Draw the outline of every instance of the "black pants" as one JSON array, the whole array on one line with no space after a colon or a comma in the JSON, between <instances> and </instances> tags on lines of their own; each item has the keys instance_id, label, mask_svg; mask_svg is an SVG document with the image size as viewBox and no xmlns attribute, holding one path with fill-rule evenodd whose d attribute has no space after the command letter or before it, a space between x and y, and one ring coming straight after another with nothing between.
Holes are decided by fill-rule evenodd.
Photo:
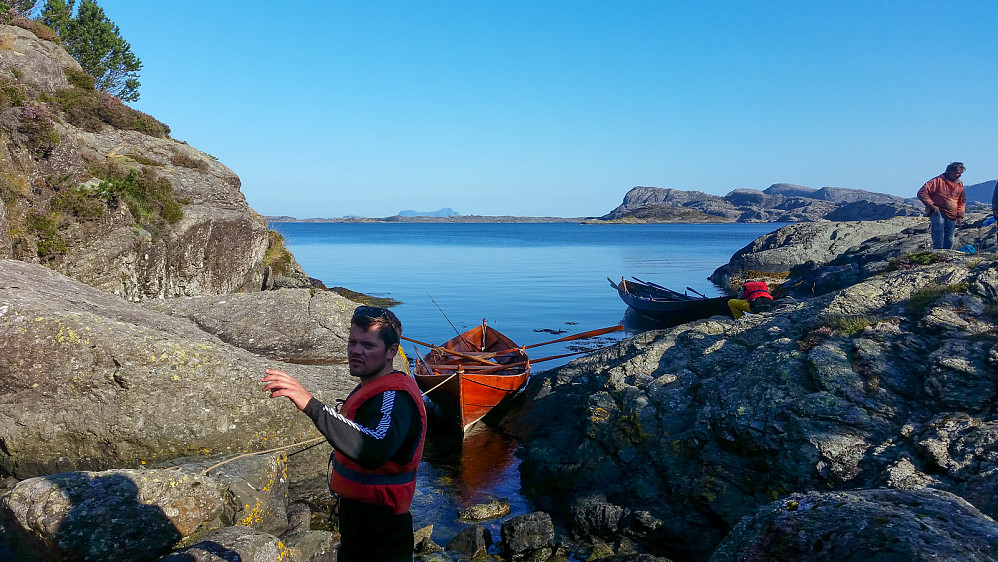
<instances>
[{"instance_id":1,"label":"black pants","mask_svg":"<svg viewBox=\"0 0 998 562\"><path fill-rule=\"evenodd\" d=\"M339 527L341 535L341 545L337 555L337 562L409 562L413 561L414 539L411 514L407 512L400 515L395 514L388 508L340 497L339 502Z\"/></svg>"}]
</instances>

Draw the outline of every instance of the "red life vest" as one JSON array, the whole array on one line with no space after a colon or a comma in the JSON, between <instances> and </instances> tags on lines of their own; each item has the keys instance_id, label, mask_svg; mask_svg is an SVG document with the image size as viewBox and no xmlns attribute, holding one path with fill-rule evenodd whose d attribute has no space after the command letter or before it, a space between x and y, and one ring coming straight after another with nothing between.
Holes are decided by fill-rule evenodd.
<instances>
[{"instance_id":1,"label":"red life vest","mask_svg":"<svg viewBox=\"0 0 998 562\"><path fill-rule=\"evenodd\" d=\"M744 299L750 302L757 298L766 298L772 300L772 297L768 290L766 282L756 281L745 282L743 286Z\"/></svg>"},{"instance_id":2,"label":"red life vest","mask_svg":"<svg viewBox=\"0 0 998 562\"><path fill-rule=\"evenodd\" d=\"M340 496L367 503L389 507L396 514L406 513L410 508L416 485L416 470L421 460L426 431L427 418L420 391L413 378L398 371L394 371L360 387L348 397L342 408L342 415L352 420L359 406L375 395L387 391L405 391L412 397L419 411L422 428L418 444L411 459L403 465L391 460L374 470L364 468L338 451L334 451L334 461L329 484L330 490Z\"/></svg>"}]
</instances>

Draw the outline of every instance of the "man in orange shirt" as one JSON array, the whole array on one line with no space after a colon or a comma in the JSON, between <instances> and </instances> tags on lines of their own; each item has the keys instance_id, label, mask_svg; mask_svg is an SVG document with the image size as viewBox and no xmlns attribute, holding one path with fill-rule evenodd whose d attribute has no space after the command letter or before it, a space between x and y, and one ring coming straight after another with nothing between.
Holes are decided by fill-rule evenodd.
<instances>
[{"instance_id":1,"label":"man in orange shirt","mask_svg":"<svg viewBox=\"0 0 998 562\"><path fill-rule=\"evenodd\" d=\"M965 169L962 162L952 162L947 167L945 173L931 179L920 188L917 194L918 199L924 203L926 215L930 217L930 229L933 249L952 249L954 241L955 228L962 223L965 211L966 197L963 184L960 178Z\"/></svg>"}]
</instances>

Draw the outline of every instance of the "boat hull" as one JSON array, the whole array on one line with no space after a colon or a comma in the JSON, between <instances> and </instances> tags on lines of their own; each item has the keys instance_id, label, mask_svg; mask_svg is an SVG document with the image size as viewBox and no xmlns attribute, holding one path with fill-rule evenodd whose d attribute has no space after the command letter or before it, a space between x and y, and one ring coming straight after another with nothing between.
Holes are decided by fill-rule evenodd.
<instances>
[{"instance_id":1,"label":"boat hull","mask_svg":"<svg viewBox=\"0 0 998 562\"><path fill-rule=\"evenodd\" d=\"M413 372L416 381L422 391L465 431L486 415L505 398L521 389L531 374L528 355L506 336L482 324L432 350L420 359ZM485 358L494 365L488 366L481 362L447 353L440 348ZM494 357L489 356L497 352L507 352Z\"/></svg>"},{"instance_id":2,"label":"boat hull","mask_svg":"<svg viewBox=\"0 0 998 562\"><path fill-rule=\"evenodd\" d=\"M661 290L636 282L623 282L615 285L611 280L610 284L616 289L621 300L640 316L664 326L673 326L718 315L726 315L730 317L730 310L727 305L728 297L697 298L677 293L678 297L663 294Z\"/></svg>"}]
</instances>

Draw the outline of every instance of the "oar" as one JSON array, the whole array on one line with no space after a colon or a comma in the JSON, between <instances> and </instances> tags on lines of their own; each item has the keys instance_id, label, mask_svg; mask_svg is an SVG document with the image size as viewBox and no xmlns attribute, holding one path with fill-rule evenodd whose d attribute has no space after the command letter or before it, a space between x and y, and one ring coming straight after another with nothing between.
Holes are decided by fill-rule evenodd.
<instances>
[{"instance_id":1,"label":"oar","mask_svg":"<svg viewBox=\"0 0 998 562\"><path fill-rule=\"evenodd\" d=\"M603 328L577 334L546 342L528 345L520 349L527 349L566 341L570 341L580 339L584 339L618 331L624 330L624 326L619 325Z\"/></svg>"},{"instance_id":2,"label":"oar","mask_svg":"<svg viewBox=\"0 0 998 562\"><path fill-rule=\"evenodd\" d=\"M688 286L687 285L686 289L696 294L705 299L707 298L706 295L703 294Z\"/></svg>"},{"instance_id":3,"label":"oar","mask_svg":"<svg viewBox=\"0 0 998 562\"><path fill-rule=\"evenodd\" d=\"M429 344L404 336L399 336L404 340L433 349L438 349L444 352L459 356L476 362L488 365L495 365L495 363L482 358L467 354L457 351Z\"/></svg>"},{"instance_id":4,"label":"oar","mask_svg":"<svg viewBox=\"0 0 998 562\"><path fill-rule=\"evenodd\" d=\"M676 299L685 300L690 300L691 297L652 282L647 282L632 276L636 281L665 292L670 295L674 296Z\"/></svg>"},{"instance_id":5,"label":"oar","mask_svg":"<svg viewBox=\"0 0 998 562\"><path fill-rule=\"evenodd\" d=\"M506 365L497 365L493 367L480 370L476 370L473 374L486 374L493 371L497 371L526 365L528 363L532 364L566 357L592 352L588 350L574 352L523 361Z\"/></svg>"},{"instance_id":6,"label":"oar","mask_svg":"<svg viewBox=\"0 0 998 562\"><path fill-rule=\"evenodd\" d=\"M528 349L560 342L571 341L579 339L584 339L623 330L625 326L619 325L593 330L573 335L550 341L524 346L520 348L512 348L480 355L478 356L489 358L501 355L516 353Z\"/></svg>"}]
</instances>

